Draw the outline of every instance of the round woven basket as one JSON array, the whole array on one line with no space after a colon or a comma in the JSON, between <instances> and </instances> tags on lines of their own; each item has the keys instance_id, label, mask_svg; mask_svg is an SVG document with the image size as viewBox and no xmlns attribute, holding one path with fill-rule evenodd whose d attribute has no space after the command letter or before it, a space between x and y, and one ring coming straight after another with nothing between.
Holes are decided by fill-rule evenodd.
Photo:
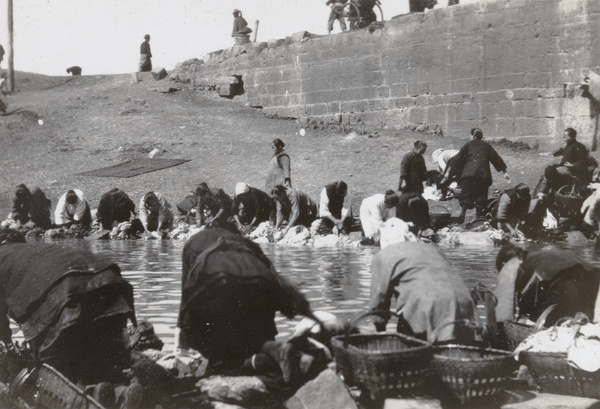
<instances>
[{"instance_id":1,"label":"round woven basket","mask_svg":"<svg viewBox=\"0 0 600 409\"><path fill-rule=\"evenodd\" d=\"M371 334L351 335L347 338L343 336L337 336L332 339L332 346L338 371L343 375L346 384L360 386L368 390L373 398L379 398L387 396L410 396L416 394L424 385L426 376L429 372L428 365L431 358L431 347L423 341L396 333L377 333Z\"/></svg>"},{"instance_id":2,"label":"round woven basket","mask_svg":"<svg viewBox=\"0 0 600 409\"><path fill-rule=\"evenodd\" d=\"M366 389L373 399L400 396L412 396L418 394L421 390L429 373L429 365L432 354L432 346L424 341L399 333L378 333L349 335L362 318L371 315L390 316L389 311L374 311L358 315L346 329L346 333L332 338L331 342L338 373L342 374L347 385L360 387Z\"/></svg>"},{"instance_id":3,"label":"round woven basket","mask_svg":"<svg viewBox=\"0 0 600 409\"><path fill-rule=\"evenodd\" d=\"M534 325L529 325L523 324L512 321L504 321L503 328L504 334L506 338L507 348L513 352L523 340L524 340L530 335L534 333Z\"/></svg>"},{"instance_id":4,"label":"round woven basket","mask_svg":"<svg viewBox=\"0 0 600 409\"><path fill-rule=\"evenodd\" d=\"M431 364L434 374L446 393L459 401L461 406L496 397L506 388L512 373L516 369L517 364L512 353L507 351L461 345L445 345L434 348Z\"/></svg>"},{"instance_id":5,"label":"round woven basket","mask_svg":"<svg viewBox=\"0 0 600 409\"><path fill-rule=\"evenodd\" d=\"M542 392L600 399L600 371L594 372L588 372L573 367L568 364L566 359L567 357L566 353L533 352L527 351L522 351L519 355L519 361L526 365L534 378L536 383L540 386Z\"/></svg>"},{"instance_id":6,"label":"round woven basket","mask_svg":"<svg viewBox=\"0 0 600 409\"><path fill-rule=\"evenodd\" d=\"M451 213L448 208L440 205L435 205L430 208L430 218L431 224L434 230L437 230L441 228L445 227L449 225L451 220Z\"/></svg>"},{"instance_id":7,"label":"round woven basket","mask_svg":"<svg viewBox=\"0 0 600 409\"><path fill-rule=\"evenodd\" d=\"M576 185L565 185L558 189L555 194L555 200L558 206L562 209L566 211L578 211L581 207L583 203L584 199Z\"/></svg>"}]
</instances>

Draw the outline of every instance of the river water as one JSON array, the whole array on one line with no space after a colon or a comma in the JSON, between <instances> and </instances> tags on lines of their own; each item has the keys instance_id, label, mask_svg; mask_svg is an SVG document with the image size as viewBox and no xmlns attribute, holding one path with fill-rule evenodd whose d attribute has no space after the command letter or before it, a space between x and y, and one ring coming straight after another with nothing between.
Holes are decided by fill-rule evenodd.
<instances>
[{"instance_id":1,"label":"river water","mask_svg":"<svg viewBox=\"0 0 600 409\"><path fill-rule=\"evenodd\" d=\"M343 248L287 247L273 244L263 246L263 250L273 262L279 272L297 284L310 301L313 310L328 311L345 320L367 310L369 299L371 261L379 249L369 247ZM117 241L105 240L60 240L60 244L89 249L95 252L108 254L121 266L123 276L134 286L136 316L140 319L145 319L153 324L156 332L165 344L164 351L173 347L173 333L177 320L180 298L181 257L184 241L132 240ZM496 274L493 262L500 247L482 246L460 246L456 247L442 247L442 250L464 280L468 287L473 288L478 281L493 287ZM290 320L278 313L277 318L278 336L284 338L289 335L301 317ZM600 265L600 260L593 251L593 246L572 248L592 263ZM373 328L368 318L359 323L360 330L371 332ZM21 338L17 328L13 326L16 340ZM395 323L391 321L387 329L393 330Z\"/></svg>"}]
</instances>

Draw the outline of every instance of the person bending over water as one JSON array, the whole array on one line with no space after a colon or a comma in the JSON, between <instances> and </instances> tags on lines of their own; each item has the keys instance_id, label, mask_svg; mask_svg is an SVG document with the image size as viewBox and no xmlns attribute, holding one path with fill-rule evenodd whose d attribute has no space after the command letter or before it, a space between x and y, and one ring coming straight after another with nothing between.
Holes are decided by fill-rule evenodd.
<instances>
[{"instance_id":1,"label":"person bending over water","mask_svg":"<svg viewBox=\"0 0 600 409\"><path fill-rule=\"evenodd\" d=\"M0 340L6 344L12 343L12 334L9 323L9 316L19 325L35 359L53 366L75 383L89 385L101 382L126 383L122 370L130 367L130 356L123 334L129 320L136 324L132 286L121 276L119 266L112 261L84 250L43 243L26 243L21 233L7 229L0 232L0 280Z\"/></svg>"},{"instance_id":2,"label":"person bending over water","mask_svg":"<svg viewBox=\"0 0 600 409\"><path fill-rule=\"evenodd\" d=\"M189 239L184 246L182 261L182 295L178 320L179 333L176 342L183 349L194 348L209 360L212 369L234 369L242 367L246 361L276 338L275 312L279 311L291 319L297 314L313 317L309 304L304 295L286 279L278 274L271 262L264 254L259 245L243 237L232 224L215 222ZM282 369L288 368L295 352L291 346L278 349ZM288 373L287 380L294 376Z\"/></svg>"},{"instance_id":3,"label":"person bending over water","mask_svg":"<svg viewBox=\"0 0 600 409\"><path fill-rule=\"evenodd\" d=\"M557 305L546 318L545 325L551 326L562 317L574 317L577 312L585 313L590 319L597 321L600 317L600 311L597 298L600 279L600 268L590 264L574 252L565 250L535 250L529 252L515 245L504 246L499 252L496 261L496 265L498 272L498 283L494 293L498 301L496 308L496 321L501 322L514 319L514 305L518 305L520 316L535 321L550 305Z\"/></svg>"},{"instance_id":4,"label":"person bending over water","mask_svg":"<svg viewBox=\"0 0 600 409\"><path fill-rule=\"evenodd\" d=\"M418 242L400 242L385 247L374 257L371 268L371 292L369 310L374 311L378 310L389 311L393 295L397 297L394 309L399 316L397 327L398 332L419 337L430 342L438 341L443 342L454 341L467 344L473 341L474 337L473 331L463 325L456 325L455 321L466 320L472 323L477 323L476 309L467 287L439 249L435 246ZM387 319L378 317L375 322L376 331L385 331Z\"/></svg>"}]
</instances>

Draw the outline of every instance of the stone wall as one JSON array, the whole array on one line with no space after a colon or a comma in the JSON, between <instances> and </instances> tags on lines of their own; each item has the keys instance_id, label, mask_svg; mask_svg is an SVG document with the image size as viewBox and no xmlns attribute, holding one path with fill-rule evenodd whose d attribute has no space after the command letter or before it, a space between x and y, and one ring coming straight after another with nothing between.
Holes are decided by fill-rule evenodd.
<instances>
[{"instance_id":1,"label":"stone wall","mask_svg":"<svg viewBox=\"0 0 600 409\"><path fill-rule=\"evenodd\" d=\"M314 36L301 32L285 39L239 46L178 64L171 78L199 85L214 85L241 74L249 105L263 108L266 113L284 117L313 118L351 128L357 126L405 128L418 126L422 129L442 128L444 134L466 136L473 126L481 127L487 137L504 137L546 142L570 125L579 131L581 140L589 144L595 132L594 102L582 96L580 85L590 69L600 74L600 0L482 0L478 3L456 6L396 17L379 27L327 36Z\"/></svg>"}]
</instances>

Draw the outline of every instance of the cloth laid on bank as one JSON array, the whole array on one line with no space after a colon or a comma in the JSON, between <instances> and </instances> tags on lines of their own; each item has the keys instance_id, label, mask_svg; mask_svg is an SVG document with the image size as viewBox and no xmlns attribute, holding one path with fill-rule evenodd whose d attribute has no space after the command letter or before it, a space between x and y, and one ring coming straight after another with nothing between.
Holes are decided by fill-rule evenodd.
<instances>
[{"instance_id":1,"label":"cloth laid on bank","mask_svg":"<svg viewBox=\"0 0 600 409\"><path fill-rule=\"evenodd\" d=\"M77 176L117 177L122 178L128 178L142 174L148 173L167 168L176 166L190 161L190 159L172 159L150 158L143 158L125 162L115 165L75 174Z\"/></svg>"},{"instance_id":2,"label":"cloth laid on bank","mask_svg":"<svg viewBox=\"0 0 600 409\"><path fill-rule=\"evenodd\" d=\"M584 215L583 221L597 229L599 228L600 216L600 184L594 183L589 185L594 192L583 202L580 212Z\"/></svg>"}]
</instances>

